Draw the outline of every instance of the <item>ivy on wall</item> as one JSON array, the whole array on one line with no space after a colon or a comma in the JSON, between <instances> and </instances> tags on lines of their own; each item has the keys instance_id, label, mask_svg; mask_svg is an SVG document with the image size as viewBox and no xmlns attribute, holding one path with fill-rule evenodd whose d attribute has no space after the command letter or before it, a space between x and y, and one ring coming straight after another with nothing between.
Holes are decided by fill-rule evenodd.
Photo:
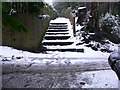
<instances>
[{"instance_id":1,"label":"ivy on wall","mask_svg":"<svg viewBox=\"0 0 120 90\"><path fill-rule=\"evenodd\" d=\"M21 13L21 14L26 13L32 13L36 14L40 13L42 8L44 8L44 3L42 2L2 2L2 17L3 29L5 27L9 27L10 29L11 30L15 32L27 32L27 30L25 26L22 21L21 21L14 17L14 15Z\"/></svg>"},{"instance_id":2,"label":"ivy on wall","mask_svg":"<svg viewBox=\"0 0 120 90\"><path fill-rule=\"evenodd\" d=\"M10 2L3 2L2 5L2 19L3 29L5 27L9 27L10 29L11 30L15 32L15 31L20 32L27 32L27 30L23 24L22 22L15 18L14 19L14 15L13 17L11 13L10 15L12 8L12 3Z\"/></svg>"}]
</instances>

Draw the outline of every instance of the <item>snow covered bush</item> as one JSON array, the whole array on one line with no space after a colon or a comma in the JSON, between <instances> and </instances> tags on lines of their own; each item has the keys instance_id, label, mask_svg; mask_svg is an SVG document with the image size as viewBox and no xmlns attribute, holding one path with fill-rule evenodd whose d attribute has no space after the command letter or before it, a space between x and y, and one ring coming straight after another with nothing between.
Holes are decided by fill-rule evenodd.
<instances>
[{"instance_id":1,"label":"snow covered bush","mask_svg":"<svg viewBox=\"0 0 120 90\"><path fill-rule=\"evenodd\" d=\"M103 15L101 19L100 18L101 29L105 36L109 39L114 42L115 40L115 43L119 43L120 39L119 41L120 37L120 17L117 15L115 16L109 13L106 13L104 17ZM116 42L116 40L117 40L117 41Z\"/></svg>"}]
</instances>

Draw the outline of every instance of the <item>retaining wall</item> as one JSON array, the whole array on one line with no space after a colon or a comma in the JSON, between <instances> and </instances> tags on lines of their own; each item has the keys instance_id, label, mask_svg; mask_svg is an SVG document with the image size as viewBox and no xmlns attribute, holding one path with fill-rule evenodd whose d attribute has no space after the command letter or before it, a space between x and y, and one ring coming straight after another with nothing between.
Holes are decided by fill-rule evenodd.
<instances>
[{"instance_id":1,"label":"retaining wall","mask_svg":"<svg viewBox=\"0 0 120 90\"><path fill-rule=\"evenodd\" d=\"M20 14L15 17L17 18L23 22L27 29L27 32L14 32L12 31L8 28L7 27L3 28L2 33L2 45L6 46L10 46L18 49L26 50L35 52L39 52L41 50L42 46L41 44L42 40L43 37L47 29L49 23L49 19L45 18L47 19L41 19L36 16L32 14Z\"/></svg>"}]
</instances>

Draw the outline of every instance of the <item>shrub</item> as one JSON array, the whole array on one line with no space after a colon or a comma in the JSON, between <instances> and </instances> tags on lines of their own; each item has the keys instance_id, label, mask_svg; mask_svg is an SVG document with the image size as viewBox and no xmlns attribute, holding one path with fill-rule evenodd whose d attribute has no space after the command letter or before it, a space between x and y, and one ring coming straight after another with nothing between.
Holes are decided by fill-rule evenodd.
<instances>
[{"instance_id":1,"label":"shrub","mask_svg":"<svg viewBox=\"0 0 120 90\"><path fill-rule=\"evenodd\" d=\"M104 17L103 15L101 19L100 20L101 28L102 34L103 32L106 37L107 38L111 41L115 43L120 43L120 19L118 15L115 16L109 13L106 13Z\"/></svg>"}]
</instances>

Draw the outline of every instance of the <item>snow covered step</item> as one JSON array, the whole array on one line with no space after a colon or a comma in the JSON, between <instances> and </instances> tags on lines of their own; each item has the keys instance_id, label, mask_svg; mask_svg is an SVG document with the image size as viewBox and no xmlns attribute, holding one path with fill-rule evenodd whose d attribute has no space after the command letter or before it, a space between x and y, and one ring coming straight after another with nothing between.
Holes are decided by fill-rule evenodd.
<instances>
[{"instance_id":1,"label":"snow covered step","mask_svg":"<svg viewBox=\"0 0 120 90\"><path fill-rule=\"evenodd\" d=\"M66 52L66 51L73 52L84 52L84 49L80 49L72 48L65 48L67 49L63 48L59 48L61 49L45 49L42 51L55 51Z\"/></svg>"},{"instance_id":2,"label":"snow covered step","mask_svg":"<svg viewBox=\"0 0 120 90\"><path fill-rule=\"evenodd\" d=\"M43 42L43 45L61 45L59 46L70 45L74 43L75 42L65 41L60 42L56 41L58 42L54 41L47 41L49 42L45 41L47 42Z\"/></svg>"},{"instance_id":3,"label":"snow covered step","mask_svg":"<svg viewBox=\"0 0 120 90\"><path fill-rule=\"evenodd\" d=\"M66 29L59 29L61 30L57 29L59 30L55 29L56 30L52 29L48 29L47 32L66 32L70 30Z\"/></svg>"},{"instance_id":4,"label":"snow covered step","mask_svg":"<svg viewBox=\"0 0 120 90\"><path fill-rule=\"evenodd\" d=\"M62 31L67 30L69 29L67 29L47 29L50 30L64 30Z\"/></svg>"},{"instance_id":5,"label":"snow covered step","mask_svg":"<svg viewBox=\"0 0 120 90\"><path fill-rule=\"evenodd\" d=\"M57 37L61 36L59 37L67 36L71 36L69 35L45 35L44 37L50 36L52 37L56 37L59 36Z\"/></svg>"},{"instance_id":6,"label":"snow covered step","mask_svg":"<svg viewBox=\"0 0 120 90\"><path fill-rule=\"evenodd\" d=\"M61 34L65 35L66 34L70 34L67 32L46 32L47 35L56 35Z\"/></svg>"},{"instance_id":7,"label":"snow covered step","mask_svg":"<svg viewBox=\"0 0 120 90\"><path fill-rule=\"evenodd\" d=\"M67 36L63 35L56 36L58 35L53 35L49 36L51 35L46 35L44 38L48 40L53 40L62 39L60 40L64 39L68 39L72 36L70 36L65 35Z\"/></svg>"},{"instance_id":8,"label":"snow covered step","mask_svg":"<svg viewBox=\"0 0 120 90\"><path fill-rule=\"evenodd\" d=\"M67 27L48 27L48 29L67 29Z\"/></svg>"},{"instance_id":9,"label":"snow covered step","mask_svg":"<svg viewBox=\"0 0 120 90\"><path fill-rule=\"evenodd\" d=\"M69 25L49 25L49 27L67 27Z\"/></svg>"},{"instance_id":10,"label":"snow covered step","mask_svg":"<svg viewBox=\"0 0 120 90\"><path fill-rule=\"evenodd\" d=\"M60 31L58 30L65 31L70 31L67 29L54 29L50 28L52 29L49 28L47 31L51 30L52 32L53 30L57 31L55 30Z\"/></svg>"},{"instance_id":11,"label":"snow covered step","mask_svg":"<svg viewBox=\"0 0 120 90\"><path fill-rule=\"evenodd\" d=\"M63 52L67 51L74 52L84 52L84 48L83 50L84 47L73 46L69 45L70 46L66 45L68 46L45 46L46 49L44 50L49 51L59 51ZM49 50L46 50L47 49Z\"/></svg>"},{"instance_id":12,"label":"snow covered step","mask_svg":"<svg viewBox=\"0 0 120 90\"><path fill-rule=\"evenodd\" d=\"M51 23L49 24L60 25L66 25L68 23Z\"/></svg>"},{"instance_id":13,"label":"snow covered step","mask_svg":"<svg viewBox=\"0 0 120 90\"><path fill-rule=\"evenodd\" d=\"M45 46L45 48L50 49L67 49L74 48L78 49L85 48L81 46L80 48L80 46L70 45L68 46ZM46 42L48 40L43 40ZM51 41L51 40L50 39L50 41ZM64 41L65 41L65 40L64 39ZM70 40L69 41L70 43ZM71 42L72 42L72 41L71 40ZM73 40L73 42L74 42L74 41Z\"/></svg>"}]
</instances>

